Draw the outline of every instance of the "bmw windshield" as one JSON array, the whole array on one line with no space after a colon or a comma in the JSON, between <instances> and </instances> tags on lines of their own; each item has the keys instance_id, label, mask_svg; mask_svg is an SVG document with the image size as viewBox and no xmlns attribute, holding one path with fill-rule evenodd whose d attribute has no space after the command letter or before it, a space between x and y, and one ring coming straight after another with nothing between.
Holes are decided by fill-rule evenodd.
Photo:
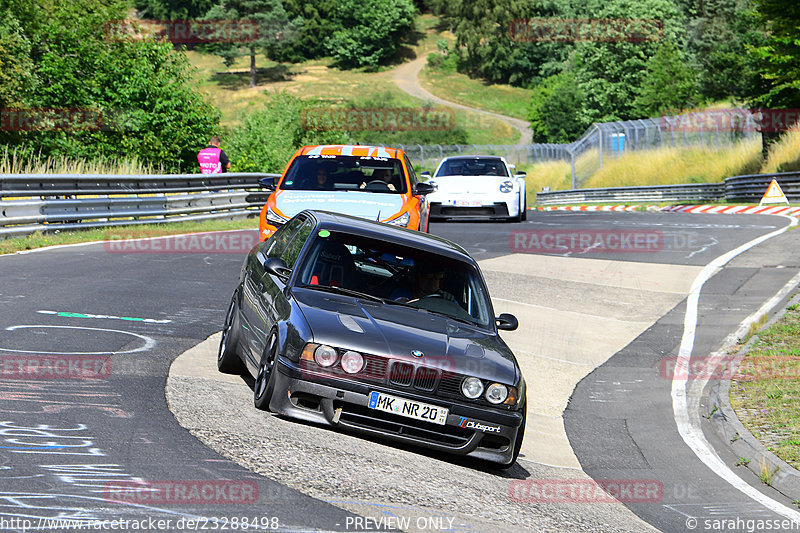
<instances>
[{"instance_id":1,"label":"bmw windshield","mask_svg":"<svg viewBox=\"0 0 800 533\"><path fill-rule=\"evenodd\" d=\"M388 303L397 303L434 313L484 328L489 328L491 323L491 308L486 290L475 266L468 262L368 237L324 230L318 234L301 267L294 285L311 289L318 288L331 292L339 292L357 297L359 292L369 299L378 298Z\"/></svg>"}]
</instances>

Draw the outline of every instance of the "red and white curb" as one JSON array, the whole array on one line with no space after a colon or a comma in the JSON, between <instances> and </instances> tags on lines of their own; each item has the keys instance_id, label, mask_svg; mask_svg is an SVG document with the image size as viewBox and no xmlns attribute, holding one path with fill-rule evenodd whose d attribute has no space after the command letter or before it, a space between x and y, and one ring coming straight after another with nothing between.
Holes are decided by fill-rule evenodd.
<instances>
[{"instance_id":1,"label":"red and white curb","mask_svg":"<svg viewBox=\"0 0 800 533\"><path fill-rule=\"evenodd\" d=\"M567 206L537 207L537 211L621 211L628 212L645 210L650 211L709 214L755 214L782 215L796 217L800 217L800 207L782 206L723 205L682 205L661 207L653 205L644 206L640 205L633 206L619 205L575 205Z\"/></svg>"},{"instance_id":2,"label":"red and white curb","mask_svg":"<svg viewBox=\"0 0 800 533\"><path fill-rule=\"evenodd\" d=\"M650 211L659 209L658 206L643 206L607 205L577 205L573 206L559 206L537 207L536 209L540 211L638 211L645 209Z\"/></svg>"},{"instance_id":3,"label":"red and white curb","mask_svg":"<svg viewBox=\"0 0 800 533\"><path fill-rule=\"evenodd\" d=\"M798 216L800 213L800 207L782 206L725 206L703 205L685 205L683 206L673 206L660 208L660 211L665 212L699 213L720 214L764 214L775 215Z\"/></svg>"}]
</instances>

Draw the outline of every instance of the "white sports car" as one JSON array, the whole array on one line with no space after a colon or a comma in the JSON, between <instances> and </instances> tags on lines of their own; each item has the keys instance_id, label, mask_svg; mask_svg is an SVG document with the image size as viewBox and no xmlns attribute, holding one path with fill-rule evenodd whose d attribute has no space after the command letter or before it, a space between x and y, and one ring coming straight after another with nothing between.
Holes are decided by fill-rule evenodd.
<instances>
[{"instance_id":1,"label":"white sports car","mask_svg":"<svg viewBox=\"0 0 800 533\"><path fill-rule=\"evenodd\" d=\"M526 184L524 172L514 172L514 167L508 164L503 157L473 155L475 156L454 156L443 159L432 177L426 183L436 186L437 190L427 196L430 207L430 218L469 218L508 219L514 221L526 220ZM427 172L422 172L423 178L431 175Z\"/></svg>"}]
</instances>

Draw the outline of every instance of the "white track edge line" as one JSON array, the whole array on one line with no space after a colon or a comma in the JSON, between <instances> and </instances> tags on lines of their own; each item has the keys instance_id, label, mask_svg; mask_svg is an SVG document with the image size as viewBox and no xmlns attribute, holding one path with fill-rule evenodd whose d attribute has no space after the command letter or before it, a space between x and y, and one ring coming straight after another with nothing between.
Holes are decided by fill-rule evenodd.
<instances>
[{"instance_id":1,"label":"white track edge line","mask_svg":"<svg viewBox=\"0 0 800 533\"><path fill-rule=\"evenodd\" d=\"M775 513L800 523L800 514L762 493L747 483L730 469L718 456L706 439L700 428L691 423L686 393L687 381L673 380L671 393L674 417L678 430L684 442L709 469L733 487ZM684 323L684 329L679 351L677 364L688 366L693 349L697 323L699 298L703 285L712 275L716 269L723 266L735 257L761 243L783 233L798 223L796 218L785 216L791 220L790 224L783 228L752 240L720 256L704 267L693 283L687 302Z\"/></svg>"}]
</instances>

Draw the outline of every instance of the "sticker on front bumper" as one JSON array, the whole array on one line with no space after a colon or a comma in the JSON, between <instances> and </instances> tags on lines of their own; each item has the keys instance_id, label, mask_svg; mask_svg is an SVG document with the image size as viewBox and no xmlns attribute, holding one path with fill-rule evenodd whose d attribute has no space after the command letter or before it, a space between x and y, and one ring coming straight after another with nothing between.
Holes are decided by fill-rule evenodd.
<instances>
[{"instance_id":1,"label":"sticker on front bumper","mask_svg":"<svg viewBox=\"0 0 800 533\"><path fill-rule=\"evenodd\" d=\"M487 433L500 433L500 426L488 425L461 417L459 423L459 427L469 429L473 429Z\"/></svg>"},{"instance_id":2,"label":"sticker on front bumper","mask_svg":"<svg viewBox=\"0 0 800 533\"><path fill-rule=\"evenodd\" d=\"M445 425L449 410L446 408L440 407L377 392L371 392L370 394L368 407L373 409L398 415L441 425Z\"/></svg>"}]
</instances>

